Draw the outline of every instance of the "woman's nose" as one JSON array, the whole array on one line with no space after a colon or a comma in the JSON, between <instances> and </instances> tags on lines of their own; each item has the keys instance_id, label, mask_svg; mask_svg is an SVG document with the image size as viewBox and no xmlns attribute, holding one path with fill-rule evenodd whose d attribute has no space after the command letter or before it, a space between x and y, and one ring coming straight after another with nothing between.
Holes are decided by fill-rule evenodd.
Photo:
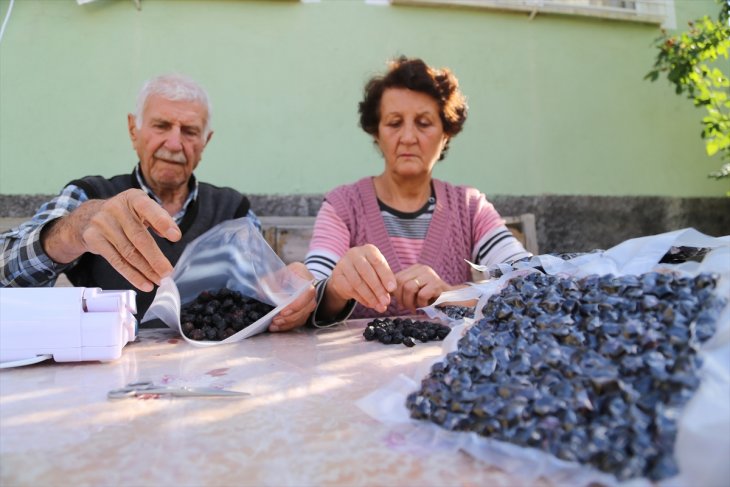
<instances>
[{"instance_id":1,"label":"woman's nose","mask_svg":"<svg viewBox=\"0 0 730 487\"><path fill-rule=\"evenodd\" d=\"M416 134L415 127L411 124L406 124L403 126L403 130L401 134L401 141L405 143L412 143L416 141Z\"/></svg>"}]
</instances>

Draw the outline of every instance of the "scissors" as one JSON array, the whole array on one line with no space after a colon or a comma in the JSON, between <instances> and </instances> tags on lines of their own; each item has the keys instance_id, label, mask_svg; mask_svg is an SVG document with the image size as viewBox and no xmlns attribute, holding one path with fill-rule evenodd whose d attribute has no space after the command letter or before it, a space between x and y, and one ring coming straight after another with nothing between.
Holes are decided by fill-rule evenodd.
<instances>
[{"instance_id":1,"label":"scissors","mask_svg":"<svg viewBox=\"0 0 730 487\"><path fill-rule=\"evenodd\" d=\"M145 395L162 395L174 397L238 397L249 396L250 394L246 392L233 391L208 387L173 387L156 385L150 381L131 382L124 387L109 391L107 395L108 399L121 399L137 397Z\"/></svg>"}]
</instances>

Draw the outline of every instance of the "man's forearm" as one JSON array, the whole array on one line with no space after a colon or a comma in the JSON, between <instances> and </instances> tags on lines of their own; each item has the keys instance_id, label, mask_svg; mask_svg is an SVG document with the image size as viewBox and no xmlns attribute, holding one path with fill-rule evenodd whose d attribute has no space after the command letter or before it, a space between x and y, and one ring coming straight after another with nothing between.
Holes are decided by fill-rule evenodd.
<instances>
[{"instance_id":1,"label":"man's forearm","mask_svg":"<svg viewBox=\"0 0 730 487\"><path fill-rule=\"evenodd\" d=\"M46 254L55 262L63 264L72 262L87 251L83 238L83 231L87 226L89 221L103 203L103 200L89 200L81 205L69 214L52 222L45 227L41 234L41 243Z\"/></svg>"},{"instance_id":2,"label":"man's forearm","mask_svg":"<svg viewBox=\"0 0 730 487\"><path fill-rule=\"evenodd\" d=\"M0 285L17 287L53 285L58 274L66 269L68 265L55 262L46 254L41 241L41 236L46 227L56 220L66 216L77 208L88 199L84 191L75 185L68 185L54 198L41 206L35 214L32 219L13 229L0 235L2 250L0 258Z\"/></svg>"}]
</instances>

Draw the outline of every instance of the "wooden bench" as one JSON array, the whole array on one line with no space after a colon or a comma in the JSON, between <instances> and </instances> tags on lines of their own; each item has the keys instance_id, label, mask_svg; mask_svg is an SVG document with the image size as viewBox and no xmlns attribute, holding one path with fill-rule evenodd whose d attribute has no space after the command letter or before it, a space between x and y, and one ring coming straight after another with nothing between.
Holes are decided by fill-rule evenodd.
<instances>
[{"instance_id":1,"label":"wooden bench","mask_svg":"<svg viewBox=\"0 0 730 487\"><path fill-rule=\"evenodd\" d=\"M285 263L304 260L312 234L315 217L262 216L261 219L265 238L271 246ZM503 216L509 229L528 251L535 255L539 254L538 250L535 217L530 212L516 216Z\"/></svg>"},{"instance_id":2,"label":"wooden bench","mask_svg":"<svg viewBox=\"0 0 730 487\"><path fill-rule=\"evenodd\" d=\"M306 255L313 230L315 217L267 216L260 216L263 228L263 234L269 244L286 264L297 261L303 261ZM538 251L535 218L530 212L516 216L503 216L508 227L518 240L522 242L526 249L535 255L538 255ZM19 225L30 218L6 218L0 218L0 233ZM60 277L57 286L69 285L64 275Z\"/></svg>"}]
</instances>

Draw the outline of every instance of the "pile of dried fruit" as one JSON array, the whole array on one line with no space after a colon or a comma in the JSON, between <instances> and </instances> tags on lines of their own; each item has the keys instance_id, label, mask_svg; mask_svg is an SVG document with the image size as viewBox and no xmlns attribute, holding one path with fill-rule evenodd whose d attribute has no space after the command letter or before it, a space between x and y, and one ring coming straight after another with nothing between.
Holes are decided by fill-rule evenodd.
<instances>
[{"instance_id":1,"label":"pile of dried fruit","mask_svg":"<svg viewBox=\"0 0 730 487\"><path fill-rule=\"evenodd\" d=\"M181 330L184 335L193 340L199 340L219 341L229 337L255 322L270 312L275 307L249 297L243 296L240 292L226 288L215 291L205 291L199 294L196 299L182 306L181 313Z\"/></svg>"},{"instance_id":2,"label":"pile of dried fruit","mask_svg":"<svg viewBox=\"0 0 730 487\"><path fill-rule=\"evenodd\" d=\"M384 344L402 344L408 347L413 347L416 339L422 342L438 340L442 340L451 332L451 327L434 322L417 320L413 320L409 318L378 318L368 323L363 333L366 340L371 341L376 340Z\"/></svg>"},{"instance_id":3,"label":"pile of dried fruit","mask_svg":"<svg viewBox=\"0 0 730 487\"><path fill-rule=\"evenodd\" d=\"M473 325L443 361L435 364L418 391L408 396L407 405L413 418L429 420L449 430L466 431L518 445L542 449L562 459L591 465L622 480L643 476L656 480L673 476L678 470L673 454L679 414L699 384L697 347L713 335L718 314L725 302L713 293L717 277L705 274L692 278L651 272L640 276L591 276L577 280L536 273L511 280L501 292L491 297L483 308L484 318Z\"/></svg>"}]
</instances>

